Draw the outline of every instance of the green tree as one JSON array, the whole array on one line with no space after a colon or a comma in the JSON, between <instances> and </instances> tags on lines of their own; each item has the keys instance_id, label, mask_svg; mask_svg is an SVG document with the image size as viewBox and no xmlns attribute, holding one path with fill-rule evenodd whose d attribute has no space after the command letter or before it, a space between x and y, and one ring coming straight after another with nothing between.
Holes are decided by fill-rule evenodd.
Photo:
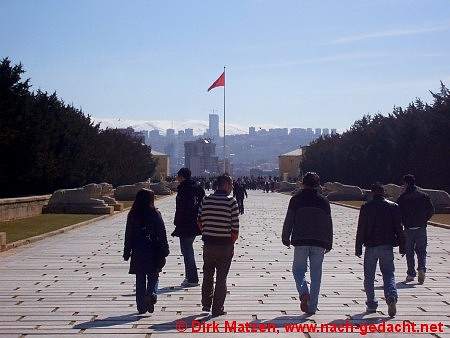
<instances>
[{"instance_id":1,"label":"green tree","mask_svg":"<svg viewBox=\"0 0 450 338\"><path fill-rule=\"evenodd\" d=\"M57 189L78 187L93 182L107 182L114 185L129 184L148 179L153 174L155 166L150 147L142 144L135 138L124 135L116 130L103 131L96 125L82 111L64 103L54 92L51 96L39 90L35 93L30 92L29 79L22 81L21 77L24 72L22 65L12 66L10 60L6 58L0 62L0 159L0 194L4 197L51 193Z\"/></svg>"}]
</instances>

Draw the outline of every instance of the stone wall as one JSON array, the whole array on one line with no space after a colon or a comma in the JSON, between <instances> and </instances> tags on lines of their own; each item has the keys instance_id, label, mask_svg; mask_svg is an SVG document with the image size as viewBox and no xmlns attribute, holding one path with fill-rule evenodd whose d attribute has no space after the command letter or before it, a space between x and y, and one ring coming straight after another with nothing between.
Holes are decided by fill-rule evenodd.
<instances>
[{"instance_id":1,"label":"stone wall","mask_svg":"<svg viewBox=\"0 0 450 338\"><path fill-rule=\"evenodd\" d=\"M0 221L5 221L24 218L35 216L41 214L43 205L48 203L51 195L43 195L41 196L32 196L28 197L12 198L0 199Z\"/></svg>"}]
</instances>

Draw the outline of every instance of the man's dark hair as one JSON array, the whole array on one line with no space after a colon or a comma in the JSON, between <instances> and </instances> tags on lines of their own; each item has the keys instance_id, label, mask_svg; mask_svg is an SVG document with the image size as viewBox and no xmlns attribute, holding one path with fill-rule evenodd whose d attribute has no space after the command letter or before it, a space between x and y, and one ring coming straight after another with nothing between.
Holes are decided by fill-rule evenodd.
<instances>
[{"instance_id":1,"label":"man's dark hair","mask_svg":"<svg viewBox=\"0 0 450 338\"><path fill-rule=\"evenodd\" d=\"M219 189L223 188L226 183L228 183L232 184L232 180L231 176L226 173L217 177L217 185Z\"/></svg>"},{"instance_id":2,"label":"man's dark hair","mask_svg":"<svg viewBox=\"0 0 450 338\"><path fill-rule=\"evenodd\" d=\"M403 176L403 182L407 184L409 186L414 186L415 184L415 176L411 174L408 174Z\"/></svg>"},{"instance_id":3,"label":"man's dark hair","mask_svg":"<svg viewBox=\"0 0 450 338\"><path fill-rule=\"evenodd\" d=\"M302 180L303 185L308 187L315 188L319 187L320 183L320 178L318 174L314 172L307 172L304 176Z\"/></svg>"},{"instance_id":4,"label":"man's dark hair","mask_svg":"<svg viewBox=\"0 0 450 338\"><path fill-rule=\"evenodd\" d=\"M371 185L371 190L373 194L381 195L384 194L384 189L383 185L379 182L377 182Z\"/></svg>"},{"instance_id":5,"label":"man's dark hair","mask_svg":"<svg viewBox=\"0 0 450 338\"><path fill-rule=\"evenodd\" d=\"M177 176L182 177L186 179L190 179L191 177L191 172L189 168L184 167L180 169L179 170L177 174Z\"/></svg>"}]
</instances>

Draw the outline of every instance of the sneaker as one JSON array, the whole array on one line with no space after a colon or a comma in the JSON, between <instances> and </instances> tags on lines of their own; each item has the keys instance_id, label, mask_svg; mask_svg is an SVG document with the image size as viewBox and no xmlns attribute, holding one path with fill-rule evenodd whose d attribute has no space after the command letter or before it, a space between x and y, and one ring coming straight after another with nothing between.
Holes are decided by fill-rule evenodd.
<instances>
[{"instance_id":1,"label":"sneaker","mask_svg":"<svg viewBox=\"0 0 450 338\"><path fill-rule=\"evenodd\" d=\"M183 287L192 287L199 286L199 284L197 281L196 283L190 282L186 279L181 283L182 288Z\"/></svg>"},{"instance_id":2,"label":"sneaker","mask_svg":"<svg viewBox=\"0 0 450 338\"><path fill-rule=\"evenodd\" d=\"M390 317L394 317L396 314L396 303L394 298L392 297L391 296L388 300L388 313Z\"/></svg>"},{"instance_id":3,"label":"sneaker","mask_svg":"<svg viewBox=\"0 0 450 338\"><path fill-rule=\"evenodd\" d=\"M407 276L405 280L405 282L410 282L414 281L414 278L416 277L408 275Z\"/></svg>"},{"instance_id":4,"label":"sneaker","mask_svg":"<svg viewBox=\"0 0 450 338\"><path fill-rule=\"evenodd\" d=\"M425 279L425 271L423 270L419 270L418 273L418 282L419 284L423 284Z\"/></svg>"},{"instance_id":5,"label":"sneaker","mask_svg":"<svg viewBox=\"0 0 450 338\"><path fill-rule=\"evenodd\" d=\"M366 308L366 312L369 313L376 313L377 308L372 308L367 306Z\"/></svg>"},{"instance_id":6,"label":"sneaker","mask_svg":"<svg viewBox=\"0 0 450 338\"><path fill-rule=\"evenodd\" d=\"M301 305L300 303L300 308L302 312L308 313L309 311L309 305L310 295L307 293L303 293L300 297Z\"/></svg>"},{"instance_id":7,"label":"sneaker","mask_svg":"<svg viewBox=\"0 0 450 338\"><path fill-rule=\"evenodd\" d=\"M210 307L204 306L202 308L203 313L204 312L210 312Z\"/></svg>"},{"instance_id":8,"label":"sneaker","mask_svg":"<svg viewBox=\"0 0 450 338\"><path fill-rule=\"evenodd\" d=\"M225 315L228 313L224 311L219 311L217 312L212 312L212 317L216 317L220 316Z\"/></svg>"}]
</instances>

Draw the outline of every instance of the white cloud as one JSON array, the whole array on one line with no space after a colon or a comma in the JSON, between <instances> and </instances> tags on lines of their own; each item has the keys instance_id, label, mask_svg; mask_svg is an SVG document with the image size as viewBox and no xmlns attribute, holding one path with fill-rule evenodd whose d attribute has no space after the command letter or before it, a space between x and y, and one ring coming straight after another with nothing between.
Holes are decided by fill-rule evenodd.
<instances>
[{"instance_id":1,"label":"white cloud","mask_svg":"<svg viewBox=\"0 0 450 338\"><path fill-rule=\"evenodd\" d=\"M364 40L371 39L375 39L387 37L401 36L414 35L434 32L438 31L442 31L450 29L450 24L443 24L434 26L419 28L399 29L377 32L339 38L330 42L333 44L338 44L349 43Z\"/></svg>"}]
</instances>

